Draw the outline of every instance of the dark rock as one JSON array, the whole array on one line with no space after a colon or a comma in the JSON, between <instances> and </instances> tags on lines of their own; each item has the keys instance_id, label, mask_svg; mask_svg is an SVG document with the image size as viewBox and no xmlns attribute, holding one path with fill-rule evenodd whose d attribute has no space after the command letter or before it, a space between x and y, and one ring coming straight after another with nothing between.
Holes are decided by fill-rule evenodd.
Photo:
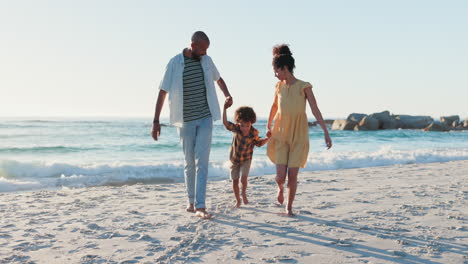
<instances>
[{"instance_id":1,"label":"dark rock","mask_svg":"<svg viewBox=\"0 0 468 264\"><path fill-rule=\"evenodd\" d=\"M361 121L363 117L367 116L368 115L364 114L353 113L349 115L346 120L335 120L333 121L331 129L334 130L353 130L356 125Z\"/></svg>"},{"instance_id":2,"label":"dark rock","mask_svg":"<svg viewBox=\"0 0 468 264\"><path fill-rule=\"evenodd\" d=\"M434 120L429 116L421 116L401 115L397 115L396 117L395 115L395 120L400 122L400 124L401 128L406 129L423 129L429 126Z\"/></svg>"},{"instance_id":3,"label":"dark rock","mask_svg":"<svg viewBox=\"0 0 468 264\"><path fill-rule=\"evenodd\" d=\"M354 127L354 130L359 131L364 130L378 130L379 128L379 120L371 116L365 116L359 123L359 124Z\"/></svg>"},{"instance_id":4,"label":"dark rock","mask_svg":"<svg viewBox=\"0 0 468 264\"><path fill-rule=\"evenodd\" d=\"M379 123L379 129L394 129L398 128L397 125L397 121L396 121L394 116L391 116L389 111L384 111L380 113L376 113L369 115L372 117L377 119Z\"/></svg>"},{"instance_id":5,"label":"dark rock","mask_svg":"<svg viewBox=\"0 0 468 264\"><path fill-rule=\"evenodd\" d=\"M357 113L353 113L349 115L346 120L349 122L353 122L357 124L366 116L368 115L366 114Z\"/></svg>"},{"instance_id":6,"label":"dark rock","mask_svg":"<svg viewBox=\"0 0 468 264\"><path fill-rule=\"evenodd\" d=\"M332 130L353 130L356 123L354 122L349 122L346 120L334 120L334 121L331 127Z\"/></svg>"},{"instance_id":7,"label":"dark rock","mask_svg":"<svg viewBox=\"0 0 468 264\"><path fill-rule=\"evenodd\" d=\"M430 125L425 128L424 127L424 131L438 131L445 132L450 130L450 127L445 124L446 123L438 122L437 121L430 124Z\"/></svg>"},{"instance_id":8,"label":"dark rock","mask_svg":"<svg viewBox=\"0 0 468 264\"><path fill-rule=\"evenodd\" d=\"M449 126L450 126L455 127L457 126L460 120L460 117L457 115L453 115L451 116L444 116L440 117L440 121L443 123L444 123ZM454 126L453 125L454 122L456 122L456 125Z\"/></svg>"}]
</instances>

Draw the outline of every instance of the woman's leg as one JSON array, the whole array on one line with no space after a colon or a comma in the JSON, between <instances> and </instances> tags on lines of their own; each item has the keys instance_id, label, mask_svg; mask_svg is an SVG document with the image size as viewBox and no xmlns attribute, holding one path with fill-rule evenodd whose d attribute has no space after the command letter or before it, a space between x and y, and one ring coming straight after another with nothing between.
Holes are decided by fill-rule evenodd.
<instances>
[{"instance_id":1,"label":"woman's leg","mask_svg":"<svg viewBox=\"0 0 468 264\"><path fill-rule=\"evenodd\" d=\"M275 179L278 186L278 190L277 199L280 205L281 204L282 205L284 201L284 185L286 177L287 167L286 165L276 165L276 167L277 175Z\"/></svg>"},{"instance_id":2,"label":"woman's leg","mask_svg":"<svg viewBox=\"0 0 468 264\"><path fill-rule=\"evenodd\" d=\"M298 166L295 168L288 168L288 187L289 189L287 207L287 211L288 215L293 216L295 215L292 212L292 206L295 196L297 188L297 178L299 170Z\"/></svg>"}]
</instances>

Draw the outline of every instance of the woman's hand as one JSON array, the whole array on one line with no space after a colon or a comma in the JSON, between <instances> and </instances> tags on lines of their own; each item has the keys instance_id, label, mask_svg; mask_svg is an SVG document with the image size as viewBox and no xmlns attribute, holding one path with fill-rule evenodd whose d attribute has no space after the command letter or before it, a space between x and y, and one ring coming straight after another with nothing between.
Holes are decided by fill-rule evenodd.
<instances>
[{"instance_id":1,"label":"woman's hand","mask_svg":"<svg viewBox=\"0 0 468 264\"><path fill-rule=\"evenodd\" d=\"M329 135L327 133L325 136L325 140L327 148L328 149L330 149L332 146L332 141Z\"/></svg>"}]
</instances>

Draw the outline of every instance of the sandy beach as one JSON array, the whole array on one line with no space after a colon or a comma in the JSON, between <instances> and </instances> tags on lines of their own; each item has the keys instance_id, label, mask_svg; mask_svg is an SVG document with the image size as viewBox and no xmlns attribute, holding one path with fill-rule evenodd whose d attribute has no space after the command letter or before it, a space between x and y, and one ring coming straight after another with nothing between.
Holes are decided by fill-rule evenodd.
<instances>
[{"instance_id":1,"label":"sandy beach","mask_svg":"<svg viewBox=\"0 0 468 264\"><path fill-rule=\"evenodd\" d=\"M137 185L114 187L110 186L13 193L0 193L0 263L468 263L468 226L466 212L468 160L442 163L414 164L315 172L301 172L295 204L296 217L292 218L282 215L284 208L275 205L276 188L273 175L251 177L248 190L250 204L239 209L232 209L234 199L229 180L208 183L207 208L215 217L210 220L201 220L184 210L186 204L184 184Z\"/></svg>"}]
</instances>

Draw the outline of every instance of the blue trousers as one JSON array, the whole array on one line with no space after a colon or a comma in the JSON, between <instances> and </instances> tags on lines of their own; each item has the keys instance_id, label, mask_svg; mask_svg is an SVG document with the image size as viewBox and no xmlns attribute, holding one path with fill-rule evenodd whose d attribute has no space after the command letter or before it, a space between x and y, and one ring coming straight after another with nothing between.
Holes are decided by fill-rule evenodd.
<instances>
[{"instance_id":1,"label":"blue trousers","mask_svg":"<svg viewBox=\"0 0 468 264\"><path fill-rule=\"evenodd\" d=\"M185 159L184 166L184 170L185 182L189 203L194 204L195 208L205 208L206 190L208 172L209 158L212 136L213 122L211 117L207 117L201 119L183 123L183 126L179 130L180 139L182 144Z\"/></svg>"}]
</instances>

